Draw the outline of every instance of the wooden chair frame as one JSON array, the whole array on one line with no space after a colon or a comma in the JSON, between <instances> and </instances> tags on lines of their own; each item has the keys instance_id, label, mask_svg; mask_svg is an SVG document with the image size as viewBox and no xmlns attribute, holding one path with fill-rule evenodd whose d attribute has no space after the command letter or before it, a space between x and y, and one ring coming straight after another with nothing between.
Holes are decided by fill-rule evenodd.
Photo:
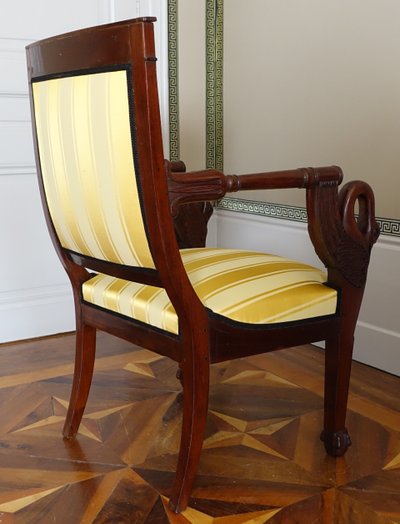
<instances>
[{"instance_id":1,"label":"wooden chair frame","mask_svg":"<svg viewBox=\"0 0 400 524\"><path fill-rule=\"evenodd\" d=\"M348 183L338 192L343 175L338 167L309 168L270 173L226 176L215 170L186 173L183 162L164 162L156 78L156 64L152 18L143 18L83 30L35 43L27 47L29 81L73 71L128 65L133 89L131 94L136 124L137 163L140 180L144 218L155 269L125 266L85 256L62 247L55 231L46 201L36 134L34 104L31 90L34 139L40 187L47 223L55 248L72 284L76 317L76 354L74 378L70 403L64 429L65 438L76 436L88 396L94 367L96 330L102 330L166 356L177 362L182 373L183 397L183 426L175 481L171 491L170 506L177 513L186 508L198 466L207 418L210 364L293 346L326 340L325 401L324 427L321 437L329 455L341 456L351 443L345 424L354 332L364 290L371 248L379 234L374 215L374 199L371 187L360 181ZM179 252L173 218L179 234L185 222L179 212L189 203L213 201L232 191L275 188L304 188L306 192L309 233L316 251L328 271L327 285L339 290L339 307L335 315L279 324L251 325L232 321L205 308L197 296L186 274ZM92 276L91 271L104 273L120 278L165 288L179 317L179 336L90 305L82 299L81 285ZM203 245L211 206L193 203L203 224L193 236L183 233L186 244ZM353 213L357 201L359 208L358 219Z\"/></svg>"}]
</instances>

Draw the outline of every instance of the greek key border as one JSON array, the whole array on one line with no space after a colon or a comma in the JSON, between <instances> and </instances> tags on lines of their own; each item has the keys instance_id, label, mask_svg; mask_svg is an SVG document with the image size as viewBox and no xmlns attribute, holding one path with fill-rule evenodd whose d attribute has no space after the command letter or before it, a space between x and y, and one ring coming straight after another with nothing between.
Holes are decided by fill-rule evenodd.
<instances>
[{"instance_id":1,"label":"greek key border","mask_svg":"<svg viewBox=\"0 0 400 524\"><path fill-rule=\"evenodd\" d=\"M178 72L178 0L168 0L168 74L169 96L169 144L170 160L174 161L180 159L180 141L179 118L179 95Z\"/></svg>"},{"instance_id":2,"label":"greek key border","mask_svg":"<svg viewBox=\"0 0 400 524\"><path fill-rule=\"evenodd\" d=\"M223 170L223 0L207 0L206 3L206 167Z\"/></svg>"},{"instance_id":3,"label":"greek key border","mask_svg":"<svg viewBox=\"0 0 400 524\"><path fill-rule=\"evenodd\" d=\"M226 197L218 202L217 207L219 209L242 213L262 216L300 222L307 222L307 213L305 208L279 204L241 199Z\"/></svg>"},{"instance_id":4,"label":"greek key border","mask_svg":"<svg viewBox=\"0 0 400 524\"><path fill-rule=\"evenodd\" d=\"M262 216L266 217L307 223L307 213L305 208L280 204L256 201L226 197L218 202L217 209L232 211L240 213ZM400 238L400 220L378 217L376 218L381 230L381 234Z\"/></svg>"},{"instance_id":5,"label":"greek key border","mask_svg":"<svg viewBox=\"0 0 400 524\"><path fill-rule=\"evenodd\" d=\"M381 233L383 235L385 235L392 236L400 238L400 220L398 220L387 218L383 218L377 217L377 221L380 227Z\"/></svg>"}]
</instances>

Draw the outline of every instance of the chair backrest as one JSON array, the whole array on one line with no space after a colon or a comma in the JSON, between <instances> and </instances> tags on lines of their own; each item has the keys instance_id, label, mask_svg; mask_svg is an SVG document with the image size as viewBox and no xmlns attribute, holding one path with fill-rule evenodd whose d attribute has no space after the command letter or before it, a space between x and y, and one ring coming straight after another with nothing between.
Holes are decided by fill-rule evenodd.
<instances>
[{"instance_id":1,"label":"chair backrest","mask_svg":"<svg viewBox=\"0 0 400 524\"><path fill-rule=\"evenodd\" d=\"M112 262L147 267L154 267L143 222L133 152L136 143L132 138L128 92L128 70L122 69L113 71L90 72L57 78L51 78L33 82L33 93L39 154L44 187L51 217L60 242L63 247L78 253Z\"/></svg>"},{"instance_id":2,"label":"chair backrest","mask_svg":"<svg viewBox=\"0 0 400 524\"><path fill-rule=\"evenodd\" d=\"M42 186L42 195L47 213L48 223L54 234L56 246L87 257L122 265L153 269L171 258L171 250L177 255L179 250L172 245L173 225L169 210L167 186L165 178L154 52L153 18L144 18L90 28L43 40L27 47L27 52L37 164Z\"/></svg>"}]
</instances>

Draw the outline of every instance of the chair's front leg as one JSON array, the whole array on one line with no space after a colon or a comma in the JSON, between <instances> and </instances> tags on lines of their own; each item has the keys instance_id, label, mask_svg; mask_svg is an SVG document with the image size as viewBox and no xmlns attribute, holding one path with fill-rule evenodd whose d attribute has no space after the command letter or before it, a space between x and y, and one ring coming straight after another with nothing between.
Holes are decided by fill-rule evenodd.
<instances>
[{"instance_id":1,"label":"chair's front leg","mask_svg":"<svg viewBox=\"0 0 400 524\"><path fill-rule=\"evenodd\" d=\"M344 341L338 334L338 336L327 339L326 344L325 386L324 407L324 428L321 433L320 437L324 444L327 453L335 457L343 455L351 444L351 440L346 425L346 419L347 405L351 368L351 357L353 349L353 343L349 340Z\"/></svg>"},{"instance_id":2,"label":"chair's front leg","mask_svg":"<svg viewBox=\"0 0 400 524\"><path fill-rule=\"evenodd\" d=\"M324 426L321 435L321 439L324 443L327 453L332 456L342 456L351 444L350 437L346 427L346 415L351 371L355 329L360 305L362 300L363 290L344 284L341 295L341 308L342 314L338 323L338 329L327 338L325 350L325 382L324 405Z\"/></svg>"},{"instance_id":3,"label":"chair's front leg","mask_svg":"<svg viewBox=\"0 0 400 524\"><path fill-rule=\"evenodd\" d=\"M308 227L311 239L318 255L328 269L328 283L340 290L339 298L340 302L337 332L328 335L326 342L325 369L325 404L324 427L321 437L329 454L333 456L343 455L351 443L345 424L355 330L365 286L371 250L379 235L379 230L375 220L374 207L374 198L371 188L363 182L353 182L346 184L338 195L337 184L323 181L319 183L317 175L315 185L307 190L307 207L309 219ZM355 216L355 206L358 201L359 207L359 215Z\"/></svg>"}]
</instances>

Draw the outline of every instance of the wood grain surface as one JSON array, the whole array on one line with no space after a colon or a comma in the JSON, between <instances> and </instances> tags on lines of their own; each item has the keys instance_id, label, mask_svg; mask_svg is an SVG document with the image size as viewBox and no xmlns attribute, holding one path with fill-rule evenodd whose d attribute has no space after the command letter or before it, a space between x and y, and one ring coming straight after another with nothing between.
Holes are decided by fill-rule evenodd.
<instances>
[{"instance_id":1,"label":"wood grain surface","mask_svg":"<svg viewBox=\"0 0 400 524\"><path fill-rule=\"evenodd\" d=\"M188 509L178 516L170 512L167 505L177 459L181 416L181 386L176 377L177 364L172 361L105 334L98 334L98 354L93 384L85 414L76 440L63 440L61 434L70 393L74 353L74 335L67 335L7 345L0 347L0 523L44 523L227 524L297 523L302 524L379 524L400 522L400 379L359 364L353 366L349 405L348 426L354 443L345 456L337 459L327 456L317 437L322 426L323 408L323 351L308 346L212 365L210 407L206 436L198 474Z\"/></svg>"}]
</instances>

